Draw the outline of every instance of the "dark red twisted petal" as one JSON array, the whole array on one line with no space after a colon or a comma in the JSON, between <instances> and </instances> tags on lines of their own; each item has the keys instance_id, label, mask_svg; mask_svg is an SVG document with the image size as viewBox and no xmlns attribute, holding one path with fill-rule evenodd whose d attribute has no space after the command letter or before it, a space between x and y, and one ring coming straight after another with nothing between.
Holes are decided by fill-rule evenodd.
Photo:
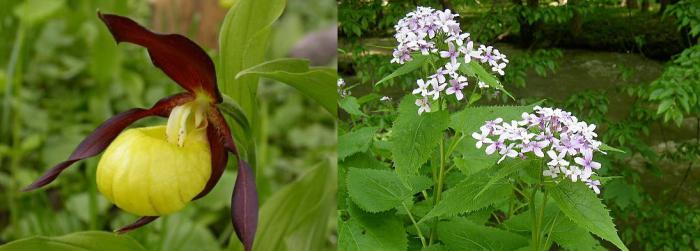
<instances>
[{"instance_id":1,"label":"dark red twisted petal","mask_svg":"<svg viewBox=\"0 0 700 251\"><path fill-rule=\"evenodd\" d=\"M191 200L196 200L208 194L214 187L220 179L225 169L228 160L228 156L226 150L223 145L219 139L216 129L212 126L207 126L207 135L209 142L210 146L211 158L211 175L204 189L195 197Z\"/></svg>"},{"instance_id":2,"label":"dark red twisted petal","mask_svg":"<svg viewBox=\"0 0 700 251\"><path fill-rule=\"evenodd\" d=\"M176 106L192 100L193 96L188 93L182 93L165 98L157 102L152 108L148 109L135 108L116 115L106 121L83 140L66 161L60 163L48 170L38 179L35 182L23 189L23 191L30 191L45 186L57 178L59 174L75 162L98 154L104 150L124 129L139 119L149 116L168 116L169 112Z\"/></svg>"},{"instance_id":3,"label":"dark red twisted petal","mask_svg":"<svg viewBox=\"0 0 700 251\"><path fill-rule=\"evenodd\" d=\"M258 199L254 176L250 167L246 162L239 158L238 165L238 173L232 197L232 207L231 211L234 228L238 237L244 245L246 251L251 251L253 246L256 231L258 222Z\"/></svg>"},{"instance_id":4,"label":"dark red twisted petal","mask_svg":"<svg viewBox=\"0 0 700 251\"><path fill-rule=\"evenodd\" d=\"M158 216L143 216L133 223L129 225L123 227L115 231L117 233L122 234L133 230L141 227L145 225L150 223L160 217Z\"/></svg>"},{"instance_id":5,"label":"dark red twisted petal","mask_svg":"<svg viewBox=\"0 0 700 251\"><path fill-rule=\"evenodd\" d=\"M98 15L110 31L117 42L127 42L143 46L147 49L153 63L178 84L189 92L204 91L219 104L223 100L216 84L216 77L214 65L211 59L204 50L195 43L186 37L178 34L160 34L154 33L128 18L116 15L98 13Z\"/></svg>"},{"instance_id":6,"label":"dark red twisted petal","mask_svg":"<svg viewBox=\"0 0 700 251\"><path fill-rule=\"evenodd\" d=\"M208 117L210 124L215 130L218 138L227 150L236 155L238 162L238 172L236 181L233 192L231 209L232 221L234 228L239 239L243 244L246 251L252 250L253 245L258 222L258 208L259 210L257 190L255 182L255 177L248 163L242 159L237 149L229 128L222 114L215 108L211 108Z\"/></svg>"},{"instance_id":7,"label":"dark red twisted petal","mask_svg":"<svg viewBox=\"0 0 700 251\"><path fill-rule=\"evenodd\" d=\"M235 143L231 134L230 129L223 116L218 109L213 105L208 114L209 123L214 126L216 130L217 134L219 140L221 140L225 148L234 155L238 156L238 152Z\"/></svg>"}]
</instances>

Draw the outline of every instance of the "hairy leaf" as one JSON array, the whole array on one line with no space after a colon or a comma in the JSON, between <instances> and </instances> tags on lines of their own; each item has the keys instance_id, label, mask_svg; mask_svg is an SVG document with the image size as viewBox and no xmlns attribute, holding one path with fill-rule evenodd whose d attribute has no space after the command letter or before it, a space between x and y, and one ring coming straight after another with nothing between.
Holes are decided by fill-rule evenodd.
<instances>
[{"instance_id":1,"label":"hairy leaf","mask_svg":"<svg viewBox=\"0 0 700 251\"><path fill-rule=\"evenodd\" d=\"M442 221L438 223L438 235L441 241L447 245L451 250L489 250L493 251L500 250L514 250L528 245L528 240L524 237L520 235L496 228L479 225L462 218L454 218L447 221Z\"/></svg>"},{"instance_id":2,"label":"hairy leaf","mask_svg":"<svg viewBox=\"0 0 700 251\"><path fill-rule=\"evenodd\" d=\"M564 181L551 189L551 196L557 204L560 209L571 221L604 239L609 241L622 250L628 250L617 234L612 218L609 215L608 211L601 201L597 198L595 194L583 184Z\"/></svg>"},{"instance_id":3,"label":"hairy leaf","mask_svg":"<svg viewBox=\"0 0 700 251\"><path fill-rule=\"evenodd\" d=\"M405 200L411 198L412 195L431 186L431 180L425 177L419 176L413 176L409 177L409 182L413 189L406 187L396 174L395 172L388 170L350 168L347 177L348 192L352 200L362 209L369 212L380 212L389 210L398 206Z\"/></svg>"},{"instance_id":4,"label":"hairy leaf","mask_svg":"<svg viewBox=\"0 0 700 251\"><path fill-rule=\"evenodd\" d=\"M360 110L360 106L357 99L356 98L352 96L348 96L339 100L338 103L339 107L344 110L349 114L356 116L364 116L365 114Z\"/></svg>"},{"instance_id":5,"label":"hairy leaf","mask_svg":"<svg viewBox=\"0 0 700 251\"><path fill-rule=\"evenodd\" d=\"M338 160L341 161L347 157L356 153L362 152L366 152L369 148L372 142L374 136L378 128L376 127L365 127L350 132L345 134L338 137Z\"/></svg>"},{"instance_id":6,"label":"hairy leaf","mask_svg":"<svg viewBox=\"0 0 700 251\"><path fill-rule=\"evenodd\" d=\"M417 107L414 103L414 97L408 95L399 105L399 115L393 126L393 133L390 140L391 144L390 148L393 155L395 167L397 172L404 182L409 175L416 174L421 166L427 161L435 148L443 137L443 131L447 128L449 121L449 117L446 111L418 114Z\"/></svg>"},{"instance_id":7,"label":"hairy leaf","mask_svg":"<svg viewBox=\"0 0 700 251\"><path fill-rule=\"evenodd\" d=\"M375 86L377 86L384 82L399 76L407 74L416 70L422 67L424 63L430 56L422 55L418 54L420 55L413 55L413 60L405 63L404 65L400 67L392 73L389 75L385 77L376 83Z\"/></svg>"},{"instance_id":8,"label":"hairy leaf","mask_svg":"<svg viewBox=\"0 0 700 251\"><path fill-rule=\"evenodd\" d=\"M470 107L464 109L452 115L451 120L450 127L458 131L462 132L470 138L473 132L478 132L480 127L488 120L492 120L498 118L502 118L505 122L509 122L512 120L520 120L523 112L532 112L534 106L541 102L537 102L537 103L525 106L492 106Z\"/></svg>"},{"instance_id":9,"label":"hairy leaf","mask_svg":"<svg viewBox=\"0 0 700 251\"><path fill-rule=\"evenodd\" d=\"M338 223L338 230L339 234L338 241L338 250L346 251L383 250L392 251L405 251L408 247L407 237L402 222L398 217L390 213L376 214L367 213L353 207L349 207L350 219L345 221L339 218Z\"/></svg>"},{"instance_id":10,"label":"hairy leaf","mask_svg":"<svg viewBox=\"0 0 700 251\"><path fill-rule=\"evenodd\" d=\"M447 216L453 216L462 213L472 212L496 203L498 200L507 198L511 193L511 188L508 183L500 179L493 181L490 180L495 176L495 169L488 169L468 177L454 187L449 189L444 192L442 200L421 220L421 222L434 217ZM491 183L490 187L483 191L478 198L476 195L489 183Z\"/></svg>"}]
</instances>

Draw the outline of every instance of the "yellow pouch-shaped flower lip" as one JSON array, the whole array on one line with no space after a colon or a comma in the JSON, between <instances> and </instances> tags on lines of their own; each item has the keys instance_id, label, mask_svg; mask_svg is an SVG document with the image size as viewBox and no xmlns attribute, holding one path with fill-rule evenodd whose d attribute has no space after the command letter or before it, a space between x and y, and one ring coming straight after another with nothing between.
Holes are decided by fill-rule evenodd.
<instances>
[{"instance_id":1,"label":"yellow pouch-shaped flower lip","mask_svg":"<svg viewBox=\"0 0 700 251\"><path fill-rule=\"evenodd\" d=\"M100 192L120 208L133 214L144 216L158 216L172 213L181 209L198 194L203 190L211 175L210 148L205 129L199 129L188 133L182 146L168 142L166 138L166 126L161 126L129 129L121 133L110 145L104 153L98 165L97 172L97 184Z\"/></svg>"}]
</instances>

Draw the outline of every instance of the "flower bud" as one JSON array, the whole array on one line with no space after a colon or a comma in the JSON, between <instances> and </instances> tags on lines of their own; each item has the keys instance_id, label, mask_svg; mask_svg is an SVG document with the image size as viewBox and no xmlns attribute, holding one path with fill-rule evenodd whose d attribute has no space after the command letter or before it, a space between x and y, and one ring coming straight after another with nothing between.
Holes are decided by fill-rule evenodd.
<instances>
[{"instance_id":1,"label":"flower bud","mask_svg":"<svg viewBox=\"0 0 700 251\"><path fill-rule=\"evenodd\" d=\"M121 133L110 145L104 153L98 165L97 172L97 184L100 192L120 208L133 214L144 216L154 216L170 214L181 209L199 193L203 190L211 174L210 148L205 129L196 129L188 132L182 145L170 143L167 139L165 126L150 127L129 129Z\"/></svg>"}]
</instances>

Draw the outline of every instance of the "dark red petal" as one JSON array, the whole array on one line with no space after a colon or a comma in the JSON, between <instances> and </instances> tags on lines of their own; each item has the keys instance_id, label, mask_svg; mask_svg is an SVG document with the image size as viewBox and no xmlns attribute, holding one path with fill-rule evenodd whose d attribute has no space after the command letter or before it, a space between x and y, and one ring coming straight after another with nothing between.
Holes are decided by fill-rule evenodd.
<instances>
[{"instance_id":1,"label":"dark red petal","mask_svg":"<svg viewBox=\"0 0 700 251\"><path fill-rule=\"evenodd\" d=\"M226 150L223 146L217 134L216 130L212 125L207 128L207 134L210 146L211 158L211 175L205 187L193 200L198 199L208 194L214 187L217 184L223 173L227 163L228 157Z\"/></svg>"},{"instance_id":2,"label":"dark red petal","mask_svg":"<svg viewBox=\"0 0 700 251\"><path fill-rule=\"evenodd\" d=\"M216 130L217 134L219 138L223 143L224 147L230 152L238 157L238 152L235 143L231 134L230 129L223 116L215 106L212 106L208 115L209 123L214 126Z\"/></svg>"},{"instance_id":3,"label":"dark red petal","mask_svg":"<svg viewBox=\"0 0 700 251\"><path fill-rule=\"evenodd\" d=\"M238 173L232 197L232 217L234 228L238 237L244 245L246 251L251 251L253 245L258 222L258 199L255 182L255 178L249 165L244 161L239 159L238 164Z\"/></svg>"},{"instance_id":4,"label":"dark red petal","mask_svg":"<svg viewBox=\"0 0 700 251\"><path fill-rule=\"evenodd\" d=\"M157 102L152 108L148 109L135 108L116 115L106 121L83 140L66 161L60 163L53 167L43 174L40 178L30 185L23 189L23 191L30 191L44 186L56 179L59 174L73 163L83 159L97 155L101 152L127 127L139 119L149 116L166 116L172 108L193 99L193 96L188 93L183 93L165 98Z\"/></svg>"},{"instance_id":5,"label":"dark red petal","mask_svg":"<svg viewBox=\"0 0 700 251\"><path fill-rule=\"evenodd\" d=\"M216 77L214 65L211 59L204 50L195 43L184 36L177 34L160 34L154 33L128 18L116 15L98 13L98 16L106 25L117 42L127 42L137 44L147 48L154 65L161 69L172 79L189 92L204 91L218 103L223 100L216 84Z\"/></svg>"},{"instance_id":6,"label":"dark red petal","mask_svg":"<svg viewBox=\"0 0 700 251\"><path fill-rule=\"evenodd\" d=\"M117 233L121 234L134 230L143 226L150 223L160 217L158 216L143 216L133 223L129 225L123 227L115 231Z\"/></svg>"}]
</instances>

